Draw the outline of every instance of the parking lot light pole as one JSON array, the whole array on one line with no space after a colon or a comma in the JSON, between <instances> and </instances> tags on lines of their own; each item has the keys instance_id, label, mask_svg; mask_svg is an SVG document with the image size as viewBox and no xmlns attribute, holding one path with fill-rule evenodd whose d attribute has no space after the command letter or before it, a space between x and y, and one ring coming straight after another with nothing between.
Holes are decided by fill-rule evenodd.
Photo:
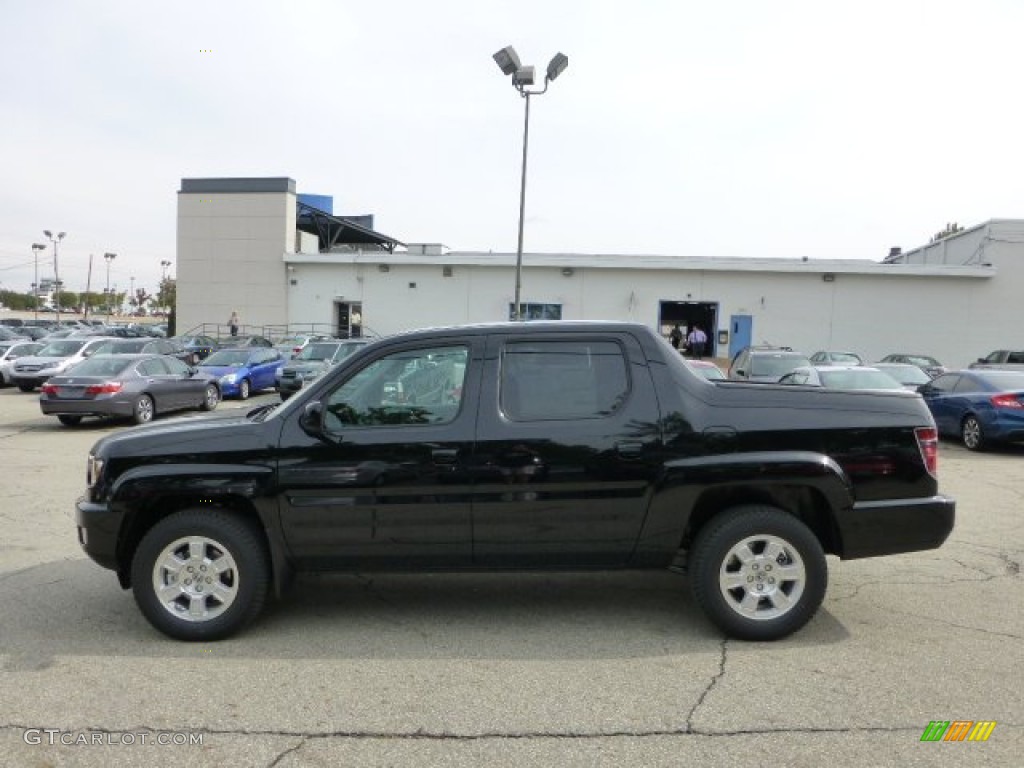
<instances>
[{"instance_id":1,"label":"parking lot light pole","mask_svg":"<svg viewBox=\"0 0 1024 768\"><path fill-rule=\"evenodd\" d=\"M106 296L107 324L110 324L111 310L111 301L112 297L110 293L110 269L112 261L117 257L115 253L108 252L103 255L106 262L106 285L105 292Z\"/></svg>"},{"instance_id":2,"label":"parking lot light pole","mask_svg":"<svg viewBox=\"0 0 1024 768\"><path fill-rule=\"evenodd\" d=\"M549 84L557 78L568 66L568 56L558 52L548 64L544 82L544 87L540 90L531 91L527 89L534 84L536 69L532 66L523 66L513 46L507 46L493 55L494 60L505 75L511 75L513 84L525 101L525 110L522 155L520 195L513 317L516 321L522 320L521 305L521 284L527 167L530 106L530 96L541 95L547 91Z\"/></svg>"},{"instance_id":3,"label":"parking lot light pole","mask_svg":"<svg viewBox=\"0 0 1024 768\"><path fill-rule=\"evenodd\" d=\"M58 267L58 244L65 236L66 232L60 232L54 237L50 230L44 230L44 234L50 241L53 245L54 253L54 269L56 300L56 321L59 328L60 324L60 309L61 307L59 270Z\"/></svg>"},{"instance_id":4,"label":"parking lot light pole","mask_svg":"<svg viewBox=\"0 0 1024 768\"><path fill-rule=\"evenodd\" d=\"M166 290L167 272L172 263L170 260L163 260L160 262L162 270L162 277L159 289L159 294L160 298L166 300ZM160 304L161 311L167 311L167 304Z\"/></svg>"},{"instance_id":5,"label":"parking lot light pole","mask_svg":"<svg viewBox=\"0 0 1024 768\"><path fill-rule=\"evenodd\" d=\"M34 272L33 295L34 316L37 321L38 319L39 282L38 269L38 260L39 252L46 249L46 244L34 243L31 247L33 252L34 260Z\"/></svg>"}]
</instances>

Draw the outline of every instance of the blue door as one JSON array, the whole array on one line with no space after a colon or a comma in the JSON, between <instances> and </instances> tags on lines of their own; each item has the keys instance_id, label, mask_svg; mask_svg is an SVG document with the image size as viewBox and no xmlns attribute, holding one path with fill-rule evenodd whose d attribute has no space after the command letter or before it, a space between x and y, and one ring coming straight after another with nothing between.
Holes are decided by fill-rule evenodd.
<instances>
[{"instance_id":1,"label":"blue door","mask_svg":"<svg viewBox=\"0 0 1024 768\"><path fill-rule=\"evenodd\" d=\"M732 315L730 321L730 330L729 359L732 360L740 350L751 345L752 333L752 316L748 315Z\"/></svg>"}]
</instances>

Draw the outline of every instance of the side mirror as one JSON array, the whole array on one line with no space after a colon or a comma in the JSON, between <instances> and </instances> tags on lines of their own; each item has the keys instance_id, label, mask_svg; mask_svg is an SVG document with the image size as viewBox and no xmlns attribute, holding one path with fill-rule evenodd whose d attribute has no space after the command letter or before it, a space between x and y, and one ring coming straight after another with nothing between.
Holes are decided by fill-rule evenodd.
<instances>
[{"instance_id":1,"label":"side mirror","mask_svg":"<svg viewBox=\"0 0 1024 768\"><path fill-rule=\"evenodd\" d=\"M305 405L302 413L299 419L299 425L305 432L311 436L320 438L324 436L324 431L322 423L323 415L323 404L319 401L314 401Z\"/></svg>"}]
</instances>

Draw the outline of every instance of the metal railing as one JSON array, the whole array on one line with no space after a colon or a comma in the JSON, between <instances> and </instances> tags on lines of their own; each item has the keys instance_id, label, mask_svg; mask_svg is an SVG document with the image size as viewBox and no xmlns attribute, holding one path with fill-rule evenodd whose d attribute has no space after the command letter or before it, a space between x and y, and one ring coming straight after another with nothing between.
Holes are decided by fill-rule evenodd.
<instances>
[{"instance_id":1,"label":"metal railing","mask_svg":"<svg viewBox=\"0 0 1024 768\"><path fill-rule=\"evenodd\" d=\"M379 338L379 335L369 328L362 326L360 335L338 335L336 326L329 323L309 323L305 324L297 324L239 325L237 337L262 336L275 344L284 339L300 335L320 335L331 338ZM232 338L230 325L225 323L203 323L177 334L181 336L203 335L215 339L219 345L229 344Z\"/></svg>"}]
</instances>

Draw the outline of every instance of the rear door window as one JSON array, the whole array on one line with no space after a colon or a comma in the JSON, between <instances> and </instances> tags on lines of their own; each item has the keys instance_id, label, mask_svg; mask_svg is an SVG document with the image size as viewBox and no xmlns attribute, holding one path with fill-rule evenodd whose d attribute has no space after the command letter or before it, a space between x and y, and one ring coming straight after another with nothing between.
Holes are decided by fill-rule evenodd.
<instances>
[{"instance_id":1,"label":"rear door window","mask_svg":"<svg viewBox=\"0 0 1024 768\"><path fill-rule=\"evenodd\" d=\"M512 342L506 345L502 356L500 376L500 405L505 416L514 421L536 421L566 419L594 419L610 416L622 406L629 394L628 370L622 348L614 341L539 341L535 342Z\"/></svg>"}]
</instances>

